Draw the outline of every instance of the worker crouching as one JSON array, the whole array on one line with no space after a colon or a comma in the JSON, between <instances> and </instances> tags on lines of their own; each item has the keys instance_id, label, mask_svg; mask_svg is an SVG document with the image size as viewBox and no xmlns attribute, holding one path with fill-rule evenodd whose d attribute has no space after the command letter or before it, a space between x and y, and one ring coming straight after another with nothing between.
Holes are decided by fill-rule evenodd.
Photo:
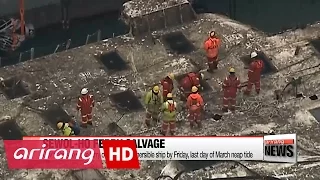
<instances>
[{"instance_id":1,"label":"worker crouching","mask_svg":"<svg viewBox=\"0 0 320 180\"><path fill-rule=\"evenodd\" d=\"M63 135L66 136L74 136L75 134L74 132L68 123L60 122L57 123L57 128L62 131Z\"/></svg>"},{"instance_id":2,"label":"worker crouching","mask_svg":"<svg viewBox=\"0 0 320 180\"><path fill-rule=\"evenodd\" d=\"M94 95L89 94L89 92L87 88L83 88L81 91L81 97L78 98L77 109L80 113L81 114L82 122L81 127L87 128L87 124L92 125L92 116L93 118L92 111L95 104L95 102L93 96Z\"/></svg>"},{"instance_id":3,"label":"worker crouching","mask_svg":"<svg viewBox=\"0 0 320 180\"><path fill-rule=\"evenodd\" d=\"M193 86L195 86L199 89L202 88L201 85L201 79L205 78L203 77L205 76L201 73L190 72L181 80L180 85L180 90L183 92L184 96L184 97L186 100L191 93L191 90Z\"/></svg>"},{"instance_id":4,"label":"worker crouching","mask_svg":"<svg viewBox=\"0 0 320 180\"><path fill-rule=\"evenodd\" d=\"M163 96L165 102L168 93L172 93L172 92L174 88L173 82L174 76L174 75L175 74L171 73L167 76L162 80L161 80L160 84L161 83L163 90Z\"/></svg>"},{"instance_id":5,"label":"worker crouching","mask_svg":"<svg viewBox=\"0 0 320 180\"><path fill-rule=\"evenodd\" d=\"M209 34L209 38L205 41L204 46L204 48L206 52L208 67L208 72L213 72L216 68L217 70L218 62L218 58L219 50L221 42L219 38L217 37L215 32L213 31L212 30Z\"/></svg>"},{"instance_id":6,"label":"worker crouching","mask_svg":"<svg viewBox=\"0 0 320 180\"><path fill-rule=\"evenodd\" d=\"M264 63L262 60L258 58L258 54L256 52L252 52L250 56L252 60L252 61L250 64L250 66L248 72L248 82L246 91L244 92L247 96L248 95L252 92L251 91L254 84L256 92L258 95L260 92L260 87L261 73L264 67Z\"/></svg>"},{"instance_id":7,"label":"worker crouching","mask_svg":"<svg viewBox=\"0 0 320 180\"><path fill-rule=\"evenodd\" d=\"M193 86L191 90L192 92L187 99L187 107L189 111L189 116L188 114L190 125L191 128L193 128L197 123L198 127L201 127L201 121L204 104L203 98L201 96L198 92L198 88L195 86Z\"/></svg>"},{"instance_id":8,"label":"worker crouching","mask_svg":"<svg viewBox=\"0 0 320 180\"><path fill-rule=\"evenodd\" d=\"M233 111L235 111L236 99L237 92L240 87L240 81L236 75L235 74L235 70L234 68L230 68L229 71L229 76L226 77L223 83L223 106L222 111L224 112L228 112L228 110Z\"/></svg>"},{"instance_id":9,"label":"worker crouching","mask_svg":"<svg viewBox=\"0 0 320 180\"><path fill-rule=\"evenodd\" d=\"M162 118L163 116L162 133L165 137L166 136L168 131L168 127L170 130L170 134L173 135L174 135L176 128L176 110L177 105L176 102L174 102L172 93L168 93L166 99L167 99L163 104L161 109L163 113Z\"/></svg>"},{"instance_id":10,"label":"worker crouching","mask_svg":"<svg viewBox=\"0 0 320 180\"><path fill-rule=\"evenodd\" d=\"M151 120L158 122L159 115L161 110L161 107L163 103L163 98L160 92L160 90L159 86L154 86L152 90L147 93L145 98L146 114L145 124L149 127L151 126Z\"/></svg>"}]
</instances>

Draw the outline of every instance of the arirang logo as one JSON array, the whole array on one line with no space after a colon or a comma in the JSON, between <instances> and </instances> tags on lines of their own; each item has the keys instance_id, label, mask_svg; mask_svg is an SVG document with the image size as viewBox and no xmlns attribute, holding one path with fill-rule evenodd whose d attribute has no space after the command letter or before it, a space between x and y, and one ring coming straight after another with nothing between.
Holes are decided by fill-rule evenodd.
<instances>
[{"instance_id":1,"label":"arirang logo","mask_svg":"<svg viewBox=\"0 0 320 180\"><path fill-rule=\"evenodd\" d=\"M80 157L82 160L86 160L86 162L84 162L84 165L87 165L91 163L94 157L94 153L95 153L93 149L86 149L83 151L80 149L44 149L46 148L46 144L42 144L42 149L33 149L29 150L25 148L21 148L17 149L14 153L14 158L18 160L22 159L37 160L35 159L43 160L41 159L48 160L53 158L57 160L69 160L73 159L80 160ZM36 154L40 153L39 154L39 155Z\"/></svg>"},{"instance_id":2,"label":"arirang logo","mask_svg":"<svg viewBox=\"0 0 320 180\"><path fill-rule=\"evenodd\" d=\"M66 140L50 140L46 141L42 140L5 140L4 142L7 160L9 169L99 169L103 168L100 151L97 141L89 140L85 143L80 144L78 140L67 140L69 142L65 142ZM86 143L86 146L82 145Z\"/></svg>"}]
</instances>

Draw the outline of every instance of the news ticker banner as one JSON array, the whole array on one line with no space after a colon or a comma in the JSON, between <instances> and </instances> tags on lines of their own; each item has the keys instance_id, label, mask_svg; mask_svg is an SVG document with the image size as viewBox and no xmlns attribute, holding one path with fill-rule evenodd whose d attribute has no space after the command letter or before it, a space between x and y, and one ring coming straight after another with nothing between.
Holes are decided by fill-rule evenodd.
<instances>
[{"instance_id":1,"label":"news ticker banner","mask_svg":"<svg viewBox=\"0 0 320 180\"><path fill-rule=\"evenodd\" d=\"M261 160L273 162L284 162L297 163L297 157L296 134L280 134L281 135L253 136L235 136L193 137L113 137L115 136L109 137L106 136L98 137L25 137L24 140L36 139L39 140L54 140L58 139L79 140L94 140L98 142L101 153L103 155L102 140L126 140L128 139L135 140L138 154L139 160Z\"/></svg>"},{"instance_id":2,"label":"news ticker banner","mask_svg":"<svg viewBox=\"0 0 320 180\"><path fill-rule=\"evenodd\" d=\"M26 137L18 142L14 140L5 140L4 143L9 169L33 169L37 168L48 169L66 169L89 168L103 168L106 163L106 168L139 168L139 160L218 160L232 160L239 161L262 160L272 162L288 162L293 163L297 162L296 134L284 134L282 135L273 135L257 137L248 136L246 137L235 136L225 137L114 137L116 136L109 137L105 136L101 137Z\"/></svg>"}]
</instances>

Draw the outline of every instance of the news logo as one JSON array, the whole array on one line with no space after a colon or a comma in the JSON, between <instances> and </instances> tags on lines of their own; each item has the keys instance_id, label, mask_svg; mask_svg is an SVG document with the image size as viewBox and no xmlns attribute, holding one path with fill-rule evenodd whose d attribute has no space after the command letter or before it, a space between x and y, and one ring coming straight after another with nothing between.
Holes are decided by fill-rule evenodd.
<instances>
[{"instance_id":1,"label":"news logo","mask_svg":"<svg viewBox=\"0 0 320 180\"><path fill-rule=\"evenodd\" d=\"M104 153L104 154L106 161L106 167L109 169L140 169L140 165L137 152L135 140L103 140L102 142Z\"/></svg>"},{"instance_id":2,"label":"news logo","mask_svg":"<svg viewBox=\"0 0 320 180\"><path fill-rule=\"evenodd\" d=\"M287 162L296 163L297 161L297 153L296 138L296 134L283 134L281 135L272 135L264 136L264 161L277 162Z\"/></svg>"}]
</instances>

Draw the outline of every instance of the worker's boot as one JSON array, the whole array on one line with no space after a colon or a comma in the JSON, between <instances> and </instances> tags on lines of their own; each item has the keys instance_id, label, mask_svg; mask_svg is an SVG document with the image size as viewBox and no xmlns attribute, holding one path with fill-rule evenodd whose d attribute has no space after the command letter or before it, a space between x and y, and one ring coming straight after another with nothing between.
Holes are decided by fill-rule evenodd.
<instances>
[{"instance_id":1,"label":"worker's boot","mask_svg":"<svg viewBox=\"0 0 320 180\"><path fill-rule=\"evenodd\" d=\"M227 111L228 113L228 108L227 107L223 107L222 110L222 112L226 113Z\"/></svg>"},{"instance_id":2,"label":"worker's boot","mask_svg":"<svg viewBox=\"0 0 320 180\"><path fill-rule=\"evenodd\" d=\"M162 130L161 133L161 135L166 136L167 132Z\"/></svg>"},{"instance_id":3,"label":"worker's boot","mask_svg":"<svg viewBox=\"0 0 320 180\"><path fill-rule=\"evenodd\" d=\"M250 95L250 91L246 90L244 91L244 95L250 96L248 95Z\"/></svg>"},{"instance_id":4,"label":"worker's boot","mask_svg":"<svg viewBox=\"0 0 320 180\"><path fill-rule=\"evenodd\" d=\"M88 121L87 124L92 126L92 124L93 126L92 121Z\"/></svg>"},{"instance_id":5,"label":"worker's boot","mask_svg":"<svg viewBox=\"0 0 320 180\"><path fill-rule=\"evenodd\" d=\"M170 135L173 136L175 135L175 132L174 131L170 131Z\"/></svg>"},{"instance_id":6,"label":"worker's boot","mask_svg":"<svg viewBox=\"0 0 320 180\"><path fill-rule=\"evenodd\" d=\"M229 108L232 113L236 112L235 111L235 107L231 107Z\"/></svg>"},{"instance_id":7,"label":"worker's boot","mask_svg":"<svg viewBox=\"0 0 320 180\"><path fill-rule=\"evenodd\" d=\"M256 90L256 92L259 96L260 93L260 90Z\"/></svg>"},{"instance_id":8,"label":"worker's boot","mask_svg":"<svg viewBox=\"0 0 320 180\"><path fill-rule=\"evenodd\" d=\"M195 123L194 122L190 122L190 128L193 129L195 125Z\"/></svg>"},{"instance_id":9,"label":"worker's boot","mask_svg":"<svg viewBox=\"0 0 320 180\"><path fill-rule=\"evenodd\" d=\"M200 120L198 123L197 121L197 126L199 129L202 128L202 124Z\"/></svg>"},{"instance_id":10,"label":"worker's boot","mask_svg":"<svg viewBox=\"0 0 320 180\"><path fill-rule=\"evenodd\" d=\"M145 124L147 128L150 128L151 127L151 123L150 120L145 120Z\"/></svg>"}]
</instances>

